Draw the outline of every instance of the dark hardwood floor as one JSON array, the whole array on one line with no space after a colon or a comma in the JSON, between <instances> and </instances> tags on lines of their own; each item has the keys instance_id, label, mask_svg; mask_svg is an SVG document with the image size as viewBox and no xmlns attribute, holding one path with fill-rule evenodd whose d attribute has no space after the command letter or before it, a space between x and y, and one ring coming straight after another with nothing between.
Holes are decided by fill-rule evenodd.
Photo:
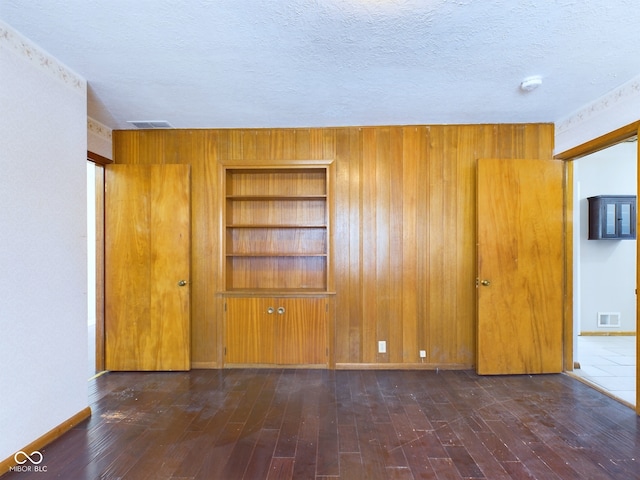
<instances>
[{"instance_id":1,"label":"dark hardwood floor","mask_svg":"<svg viewBox=\"0 0 640 480\"><path fill-rule=\"evenodd\" d=\"M284 370L198 370L187 373L109 373L89 382L93 416L41 451L46 473L9 472L3 479L193 479L444 479L633 479L640 478L640 419L634 411L565 375L480 377L469 371L356 371Z\"/></svg>"}]
</instances>

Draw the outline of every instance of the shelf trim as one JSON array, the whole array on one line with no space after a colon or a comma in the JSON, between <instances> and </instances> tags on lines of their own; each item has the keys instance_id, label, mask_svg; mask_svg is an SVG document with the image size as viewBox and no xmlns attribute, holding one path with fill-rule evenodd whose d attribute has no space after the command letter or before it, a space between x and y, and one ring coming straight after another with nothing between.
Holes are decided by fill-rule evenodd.
<instances>
[{"instance_id":1,"label":"shelf trim","mask_svg":"<svg viewBox=\"0 0 640 480\"><path fill-rule=\"evenodd\" d=\"M225 197L227 200L248 201L289 201L312 200L327 200L327 194L319 194L315 195L303 194L298 195L274 194L268 194L246 195L239 194L237 195L232 194Z\"/></svg>"},{"instance_id":2,"label":"shelf trim","mask_svg":"<svg viewBox=\"0 0 640 480\"><path fill-rule=\"evenodd\" d=\"M326 253L261 253L226 253L226 258L235 257L283 257L287 258L292 257L326 257L329 255Z\"/></svg>"},{"instance_id":3,"label":"shelf trim","mask_svg":"<svg viewBox=\"0 0 640 480\"><path fill-rule=\"evenodd\" d=\"M297 228L302 229L318 229L327 230L327 224L227 224L225 227L228 229L238 228L239 229L251 228L262 229L276 229L280 228L285 229L293 229Z\"/></svg>"},{"instance_id":4,"label":"shelf trim","mask_svg":"<svg viewBox=\"0 0 640 480\"><path fill-rule=\"evenodd\" d=\"M245 289L230 289L217 292L217 295L228 297L271 297L275 296L282 297L322 297L335 296L337 292L320 289L263 289L247 288Z\"/></svg>"}]
</instances>

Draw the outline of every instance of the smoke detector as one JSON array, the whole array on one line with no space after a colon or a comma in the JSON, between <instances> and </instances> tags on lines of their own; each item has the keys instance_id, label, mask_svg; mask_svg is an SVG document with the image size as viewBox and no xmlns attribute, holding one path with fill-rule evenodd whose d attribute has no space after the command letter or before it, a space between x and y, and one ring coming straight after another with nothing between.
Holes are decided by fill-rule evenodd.
<instances>
[{"instance_id":1,"label":"smoke detector","mask_svg":"<svg viewBox=\"0 0 640 480\"><path fill-rule=\"evenodd\" d=\"M530 92L534 90L539 87L542 83L542 76L531 76L524 79L523 80L520 85L520 89L524 92Z\"/></svg>"}]
</instances>

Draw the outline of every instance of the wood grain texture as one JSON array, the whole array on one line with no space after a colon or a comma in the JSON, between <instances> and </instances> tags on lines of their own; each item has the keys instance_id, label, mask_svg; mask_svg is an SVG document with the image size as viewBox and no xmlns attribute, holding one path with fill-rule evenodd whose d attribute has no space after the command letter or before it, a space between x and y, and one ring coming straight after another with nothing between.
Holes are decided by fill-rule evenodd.
<instances>
[{"instance_id":1,"label":"wood grain texture","mask_svg":"<svg viewBox=\"0 0 640 480\"><path fill-rule=\"evenodd\" d=\"M268 365L328 365L327 299L323 298L240 297L241 298L228 297L226 301L226 352L225 363L247 365L251 364Z\"/></svg>"},{"instance_id":2,"label":"wood grain texture","mask_svg":"<svg viewBox=\"0 0 640 480\"><path fill-rule=\"evenodd\" d=\"M105 194L105 352L106 368L110 370L188 370L190 366L190 296L189 292L190 272L190 220L189 165L111 165L106 167ZM187 286L178 286L181 280L187 281Z\"/></svg>"},{"instance_id":3,"label":"wood grain texture","mask_svg":"<svg viewBox=\"0 0 640 480\"><path fill-rule=\"evenodd\" d=\"M334 340L336 364L410 365L422 368L474 366L476 310L475 299L475 159L480 158L552 158L554 128L552 124L492 125L468 125L299 129L173 130L152 132L114 131L114 158L117 163L187 163L192 165L193 208L192 213L193 320L192 325L192 363L200 365L218 366L224 342L220 335L224 316L214 293L224 289L216 257L221 248L220 225L217 163L234 160L251 165L291 159L335 159L335 224L330 242L334 242L334 282L336 319ZM377 354L377 340L387 340L388 354ZM426 349L427 357L421 361L417 351Z\"/></svg>"},{"instance_id":4,"label":"wood grain texture","mask_svg":"<svg viewBox=\"0 0 640 480\"><path fill-rule=\"evenodd\" d=\"M531 160L479 159L478 164L478 234L478 274L481 284L478 290L478 357L477 372L483 374L514 374L557 373L563 370L563 325L565 288L564 199L564 162L556 160Z\"/></svg>"},{"instance_id":5,"label":"wood grain texture","mask_svg":"<svg viewBox=\"0 0 640 480\"><path fill-rule=\"evenodd\" d=\"M626 480L637 479L640 454L640 419L631 409L566 375L520 376L480 376L468 371L339 371L296 369L230 369L164 373L107 373L89 383L89 401L94 414L45 447L35 445L43 454L47 472L8 472L3 480L119 478L123 479L282 480L310 478L315 480L462 479L593 479ZM10 465L0 463L0 473Z\"/></svg>"}]
</instances>

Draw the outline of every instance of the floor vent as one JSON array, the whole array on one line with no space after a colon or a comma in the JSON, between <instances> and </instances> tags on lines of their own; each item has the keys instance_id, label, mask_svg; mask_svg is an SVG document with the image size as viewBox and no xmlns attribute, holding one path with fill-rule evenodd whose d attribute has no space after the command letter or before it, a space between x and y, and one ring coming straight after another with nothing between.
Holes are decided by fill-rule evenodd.
<instances>
[{"instance_id":1,"label":"floor vent","mask_svg":"<svg viewBox=\"0 0 640 480\"><path fill-rule=\"evenodd\" d=\"M598 312L598 327L620 327L620 312Z\"/></svg>"}]
</instances>

